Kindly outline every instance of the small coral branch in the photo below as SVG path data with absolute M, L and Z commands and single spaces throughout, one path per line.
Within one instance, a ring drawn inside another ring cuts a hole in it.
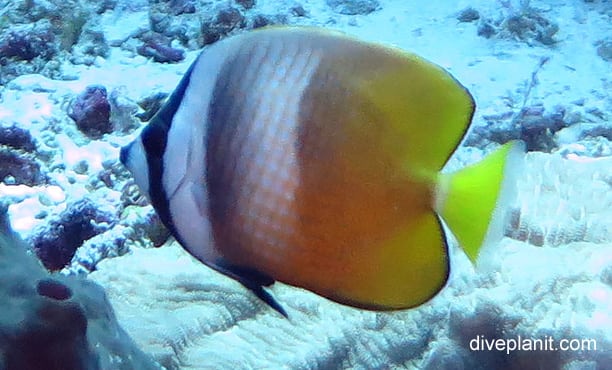
M 537 76 L 545 64 L 550 60 L 550 56 L 545 56 L 541 58 L 536 67 L 532 72 L 529 81 L 528 79 L 525 83 L 526 88 L 523 97 L 522 103 L 520 109 L 516 111 L 514 116 L 512 119 L 512 123 L 515 124 L 525 115 L 526 111 L 527 104 L 529 100 L 532 91 L 534 87 L 538 85 L 538 80 Z

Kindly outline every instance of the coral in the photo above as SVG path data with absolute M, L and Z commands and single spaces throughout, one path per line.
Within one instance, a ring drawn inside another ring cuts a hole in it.
M 601 281 L 612 288 L 612 265 L 610 265 L 603 271 L 601 277 Z
M 192 14 L 196 12 L 195 1 L 193 0 L 171 0 L 168 2 L 168 6 L 171 10 L 174 15 L 188 14 Z
M 596 283 L 582 286 L 590 275 L 571 264 L 578 254 L 582 259 L 594 252 L 577 253 L 573 250 L 538 261 L 567 267 L 561 275 L 554 269 L 545 270 L 541 275 L 527 274 L 521 282 L 494 281 L 501 273 L 507 279 L 508 272 L 500 269 L 482 278 L 473 275 L 469 269 L 457 270 L 459 277 L 427 305 L 411 310 L 377 313 L 345 307 L 328 301 L 305 291 L 277 284 L 272 288 L 275 296 L 288 309 L 289 321 L 256 300 L 238 284 L 212 271 L 188 256 L 175 242 L 158 249 L 137 249 L 121 258 L 101 262 L 91 278 L 106 287 L 122 323 L 138 344 L 168 369 L 201 368 L 203 363 L 213 369 L 289 368 L 294 369 L 362 369 L 407 368 L 456 369 L 530 368 L 528 364 L 558 368 L 578 359 L 604 364 L 611 356 L 604 351 L 563 353 L 540 351 L 524 353 L 516 351 L 508 355 L 503 351 L 470 351 L 470 341 L 476 338 L 542 338 L 546 335 L 556 338 L 597 338 L 598 346 L 612 345 L 610 335 L 596 327 L 589 329 L 582 326 L 593 315 L 604 315 L 611 303 L 580 312 L 566 300 L 583 300 Z M 612 262 L 609 256 L 605 259 L 607 245 L 601 245 L 600 252 L 588 258 L 588 262 L 601 266 Z M 525 253 L 510 263 L 518 276 L 525 275 L 522 261 L 529 253 Z M 571 327 L 566 326 L 571 318 L 581 323 Z M 508 245 L 516 247 L 522 243 L 506 239 Z M 146 297 L 138 298 L 142 290 L 148 291 Z M 555 283 L 558 288 L 547 288 Z M 599 249 L 590 245 L 591 251 Z
M 533 12 L 529 12 L 524 14 L 510 16 L 502 23 L 502 27 L 513 37 L 517 38 L 523 41 L 535 40 L 545 45 L 552 45 L 556 43 L 553 37 L 559 30 L 558 26 L 542 16 Z
M 65 12 L 70 9 L 75 10 L 77 9 L 77 3 L 73 0 L 62 1 L 56 0 L 45 1 L 37 0 L 30 0 L 14 4 L 14 8 L 9 11 L 10 20 L 15 23 L 28 23 L 23 21 L 35 22 L 44 19 L 56 19 L 60 16 L 66 16 Z
M 47 60 L 51 59 L 57 52 L 55 45 L 55 37 L 51 25 L 48 21 L 42 21 L 32 25 L 15 26 L 0 36 L 0 58 L 13 58 L 16 60 L 30 61 L 37 57 Z
M 61 271 L 77 274 L 90 273 L 97 270 L 99 263 L 108 258 L 122 256 L 137 246 L 143 248 L 158 248 L 168 241 L 170 234 L 151 207 L 129 206 L 122 211 L 120 223 L 100 234 L 94 236 L 84 242 L 76 251 L 69 264 Z
M 596 44 L 597 48 L 597 54 L 604 60 L 608 62 L 612 62 L 612 38 L 608 38 L 608 39 L 598 41 Z
M 149 121 L 159 110 L 162 106 L 168 94 L 164 92 L 159 92 L 146 97 L 137 103 L 144 111 L 140 113 L 136 114 L 136 116 L 140 121 L 145 122 Z
M 214 18 L 203 22 L 201 29 L 203 44 L 205 45 L 213 43 L 226 36 L 235 29 L 240 28 L 244 28 L 246 24 L 244 15 L 237 9 L 228 5 L 229 6 L 224 7 L 219 10 Z
M 88 1 L 88 4 L 93 7 L 94 12 L 97 14 L 102 14 L 107 11 L 115 9 L 119 4 L 124 5 L 122 1 L 120 0 L 102 0 L 100 1 Z
M 220 26 L 225 27 L 229 31 L 242 26 L 245 19 L 244 15 L 237 9 L 233 7 L 228 6 L 223 8 L 219 10 L 216 16 L 216 23 Z
M 110 53 L 110 48 L 102 30 L 95 30 L 92 28 L 86 28 L 81 32 L 77 43 L 73 47 L 70 59 L 73 64 L 79 64 L 92 65 L 97 57 L 107 58 Z
M 142 195 L 139 188 L 133 181 L 128 181 L 122 189 L 121 200 L 124 207 L 128 207 L 132 205 L 143 206 L 148 205 L 149 203 L 145 196 Z
M 0 37 L 0 68 L 0 83 L 5 83 L 18 76 L 26 74 L 39 73 L 54 79 L 61 78 L 60 61 L 65 55 L 60 51 L 69 51 L 78 38 L 90 13 L 83 2 L 75 0 L 33 0 L 29 1 L 9 1 L 3 9 L 3 16 L 0 22 L 6 21 L 8 25 Z M 0 31 L 4 28 L 0 23 Z
M 538 246 L 550 246 L 555 247 L 581 241 L 596 243 L 612 242 L 612 193 L 605 177 L 606 169 L 612 167 L 612 159 L 604 158 L 588 161 L 581 161 L 565 159 L 558 154 L 546 156 L 541 153 L 530 153 L 526 166 L 527 175 L 520 184 L 518 202 L 519 206 L 512 211 L 506 235 L 512 238 Z M 537 199 L 539 206 L 535 206 L 533 198 Z
M 302 17 L 306 16 L 307 13 L 303 6 L 301 4 L 297 4 L 290 9 L 291 13 L 292 14 L 298 17 Z
M 172 41 L 177 40 L 183 45 L 191 49 L 195 49 L 201 46 L 198 40 L 200 39 L 200 26 L 202 14 L 211 14 L 213 10 L 211 4 L 187 0 L 177 0 L 173 1 L 158 1 L 150 3 L 149 22 L 151 31 L 159 34 L 169 39 L 168 46 Z M 170 14 L 174 16 L 167 16 Z
M 478 28 L 478 35 L 488 38 L 495 36 L 504 39 L 512 39 L 521 41 L 530 45 L 538 43 L 547 46 L 552 46 L 558 42 L 554 37 L 559 30 L 558 25 L 547 18 L 542 14 L 543 12 L 531 6 L 529 0 L 521 0 L 516 3 L 512 0 L 500 0 L 501 9 L 505 9 L 505 15 L 494 20 L 487 18 L 482 18 Z
M 0 84 L 9 82 L 12 78 L 26 74 L 38 73 L 54 79 L 66 79 L 60 67 L 69 52 L 72 63 L 92 65 L 97 57 L 106 57 L 109 51 L 108 46 L 98 25 L 98 14 L 114 7 L 113 0 L 97 2 L 74 0 L 30 0 L 26 1 L 9 1 L 6 6 L 0 5 L 0 32 Z M 3 22 L 7 23 L 10 27 L 3 27 Z
M 51 79 L 63 79 L 63 74 L 61 70 L 61 65 L 55 59 L 48 61 L 41 58 L 36 58 L 29 62 L 8 60 L 0 60 L 0 85 L 4 85 L 10 83 L 15 78 L 25 75 L 36 74 L 40 74 Z
M 129 251 L 129 249 L 126 243 L 130 231 L 123 227 L 117 226 L 101 234 L 99 234 L 85 241 L 76 251 L 69 265 L 64 268 L 63 272 L 67 272 L 77 274 L 89 273 L 96 270 L 99 262 L 107 258 L 117 257 L 123 255 Z
M 92 139 L 99 139 L 104 134 L 112 132 L 113 127 L 110 121 L 110 104 L 107 98 L 107 92 L 105 86 L 95 85 L 91 85 L 86 87 L 85 91 L 78 95 L 72 103 L 68 114 L 75 122 L 80 131 Z
M 480 16 L 479 12 L 475 9 L 471 7 L 468 7 L 462 10 L 461 10 L 457 16 L 457 20 L 460 22 L 472 22 L 477 20 L 481 17 Z
M 170 233 L 161 222 L 158 215 L 153 211 L 152 207 L 129 206 L 124 209 L 121 217 L 122 221 L 126 226 L 129 225 L 129 230 L 128 237 L 135 242 L 140 241 L 150 242 L 152 247 L 156 248 L 162 246 L 170 237 Z
M 520 133 L 519 138 L 525 142 L 528 151 L 539 151 L 550 152 L 557 147 L 553 136 L 557 131 L 568 125 L 564 122 L 564 108 L 560 106 L 552 112 L 545 112 L 544 108 L 540 106 L 524 107 L 515 119 L 520 129 Z
M 39 23 L 48 24 L 52 33 L 57 36 L 55 43 L 46 47 L 54 47 L 60 50 L 69 50 L 78 38 L 86 21 L 90 16 L 91 12 L 88 8 L 85 2 L 74 0 L 29 0 L 31 1 L 16 2 L 8 12 L 9 17 L 11 22 L 15 24 L 35 24 Z
M 87 162 L 88 161 L 82 160 L 78 162 L 72 167 L 72 170 L 77 174 L 83 175 L 87 174 L 88 170 L 89 170 L 89 166 Z
M 15 123 L 11 126 L 0 126 L 0 145 L 5 145 L 13 148 L 22 150 L 26 152 L 34 152 L 36 149 L 36 145 L 35 141 L 29 131 L 19 127 Z
M 98 270 L 90 276 L 103 285 L 108 285 L 110 299 L 125 302 L 116 307 L 124 318 L 131 317 L 139 302 L 122 300 L 124 289 L 133 284 L 132 278 L 147 283 L 160 282 L 153 290 L 140 286 L 153 294 L 150 298 L 159 303 L 138 315 L 139 320 L 125 320 L 126 330 L 164 366 L 170 369 L 197 367 L 205 360 L 207 366 L 213 369 L 234 368 L 342 368 L 349 364 L 357 365 L 353 368 L 374 368 L 401 363 L 406 359 L 423 352 L 433 329 L 418 324 L 420 313 L 410 318 L 406 313 L 395 315 L 395 321 L 390 317 L 339 306 L 303 291 L 288 289 L 275 289 L 276 295 L 293 308 L 290 320 L 279 317 L 250 295 L 245 293 L 240 286 L 187 257 L 177 244 L 158 249 L 134 250 L 133 260 L 148 261 L 144 264 L 136 264 L 127 256 L 116 259 L 112 265 L 103 260 Z M 151 269 L 160 275 L 151 281 L 145 278 Z M 247 356 L 257 348 L 258 356 Z M 119 277 L 118 284 L 107 284 Z M 127 273 L 125 280 L 120 276 Z
M 523 81 L 515 93 L 504 97 L 504 103 L 509 110 L 483 116 L 486 125 L 474 125 L 465 141 L 466 145 L 483 148 L 491 142 L 502 144 L 510 140 L 519 139 L 525 141 L 528 151 L 535 151 L 552 152 L 564 145 L 575 143 L 586 138 L 596 142 L 601 139 L 612 140 L 612 135 L 604 113 L 595 107 L 584 107 L 584 100 L 565 105 L 557 105 L 547 108 L 540 102 L 532 104 L 532 95 L 538 83 L 538 74 L 544 67 L 548 61 L 549 57 L 542 57 L 535 67 L 529 78 Z M 598 155 L 597 145 L 589 145 L 592 156 L 605 156 L 605 149 Z
M 484 21 L 479 23 L 477 30 L 477 35 L 482 37 L 489 38 L 493 37 L 497 32 L 496 28 L 489 22 L 488 21 Z
M 565 107 L 559 106 L 547 111 L 540 105 L 526 106 L 515 114 L 489 115 L 484 117 L 488 125 L 482 126 L 475 126 L 466 140 L 467 145 L 482 146 L 490 142 L 503 143 L 513 140 L 519 139 L 524 141 L 528 151 L 535 151 L 550 152 L 559 147 L 556 138 L 555 133 L 568 126 L 565 115 Z
M 256 4 L 255 5 L 255 0 L 235 0 L 237 4 L 238 4 L 245 8 L 245 9 L 249 9 L 253 8 Z
M 56 23 L 56 27 L 60 33 L 60 43 L 59 45 L 61 50 L 70 51 L 80 38 L 85 28 L 85 25 L 89 16 L 91 16 L 90 12 L 80 8 L 76 8 L 69 13 L 64 15 L 65 19 L 62 19 L 62 23 Z
M 47 176 L 43 174 L 39 163 L 32 155 L 23 153 L 15 150 L 10 150 L 0 146 L 0 163 L 2 164 L 0 167 L 0 181 L 13 184 L 24 184 L 29 186 L 33 186 L 43 184 L 47 182 Z
M 326 0 L 327 5 L 331 7 L 334 11 L 341 14 L 350 15 L 366 15 L 371 13 L 380 8 L 380 4 L 378 0 Z
M 259 15 L 255 15 L 252 19 L 252 22 L 253 28 L 259 28 L 264 27 L 270 24 L 271 24 L 269 17 L 265 16 L 261 14 L 257 14 Z
M 217 41 L 241 29 L 252 29 L 262 27 L 266 25 L 283 24 L 289 23 L 290 17 L 303 17 L 307 14 L 305 8 L 296 3 L 285 7 L 275 7 L 283 10 L 275 14 L 257 12 L 259 4 L 253 0 L 246 0 L 215 2 L 196 0 L 176 0 L 172 1 L 155 1 L 150 3 L 149 22 L 151 31 L 164 36 L 169 40 L 161 45 L 176 45 L 175 40 L 189 50 L 194 50 Z M 193 4 L 196 12 L 192 13 L 191 4 Z M 154 51 L 148 50 L 149 55 L 154 55 Z M 126 44 L 122 47 L 129 49 Z M 141 36 L 137 37 L 142 40 Z
M 100 209 L 89 198 L 85 198 L 68 205 L 65 211 L 60 214 L 58 219 L 51 221 L 46 225 L 35 230 L 29 240 L 36 254 L 47 269 L 51 271 L 60 270 L 70 262 L 78 248 L 87 240 L 105 231 L 117 221 L 115 215 Z
M 161 369 L 150 358 L 137 348 L 119 325 L 103 290 L 95 283 L 74 277 L 54 276 L 47 273 L 10 229 L 5 208 L 0 213 L 0 287 L 0 352 L 0 367 L 4 370 L 121 370 L 141 369 L 146 370 Z
M 270 15 L 257 14 L 250 19 L 249 27 L 254 29 L 264 27 L 270 25 L 281 25 L 287 23 L 287 18 L 284 14 Z
M 138 54 L 148 58 L 153 58 L 154 62 L 165 63 L 176 63 L 181 61 L 184 59 L 185 55 L 184 51 L 170 46 L 170 41 L 165 39 L 161 34 L 149 33 L 140 38 L 143 40 L 143 44 L 137 48 Z
M 130 95 L 125 86 L 117 87 L 111 91 L 108 99 L 111 107 L 111 115 L 110 119 L 113 123 L 115 132 L 124 133 L 128 133 L 139 127 L 140 122 L 137 118 L 137 113 L 139 109 L 139 105 L 128 97 Z

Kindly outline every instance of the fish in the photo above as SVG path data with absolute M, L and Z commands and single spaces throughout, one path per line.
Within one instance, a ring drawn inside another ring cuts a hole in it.
M 490 245 L 503 234 L 503 210 L 512 195 L 525 146 L 518 140 L 506 143 L 479 162 L 451 173 L 442 170 L 467 133 L 476 107 L 471 93 L 443 68 L 415 54 L 390 46 L 357 39 L 340 32 L 314 27 L 280 26 L 257 29 L 223 39 L 205 48 L 193 62 L 168 100 L 133 141 L 121 148 L 119 158 L 177 241 L 194 257 L 211 268 L 241 283 L 286 318 L 288 313 L 266 289 L 276 281 L 305 289 L 335 302 L 364 310 L 389 311 L 418 307 L 431 299 L 445 286 L 450 274 L 448 228 L 472 262 L 476 264 L 484 245 Z

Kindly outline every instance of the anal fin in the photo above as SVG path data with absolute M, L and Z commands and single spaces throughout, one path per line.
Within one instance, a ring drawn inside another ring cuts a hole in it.
M 239 282 L 245 287 L 250 290 L 260 299 L 287 319 L 288 315 L 284 309 L 274 298 L 274 297 L 263 288 L 271 285 L 276 281 L 272 278 L 254 269 L 246 267 L 234 265 L 222 258 L 218 258 L 211 267 L 227 276 L 232 278 Z

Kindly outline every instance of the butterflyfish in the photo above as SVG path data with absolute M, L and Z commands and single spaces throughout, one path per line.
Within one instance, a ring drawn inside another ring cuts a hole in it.
M 449 276 L 449 252 L 443 222 L 448 226 L 472 262 L 476 262 L 485 239 L 490 237 L 504 193 L 512 191 L 508 175 L 521 152 L 521 143 L 509 142 L 478 163 L 450 174 L 440 172 L 463 138 L 471 122 L 476 104 L 468 90 L 444 69 L 416 55 L 392 47 L 358 40 L 338 32 L 302 27 L 273 27 L 252 31 L 218 41 L 201 52 L 160 111 L 145 126 L 138 137 L 120 150 L 120 159 L 178 242 L 200 262 L 238 281 L 284 316 L 286 312 L 265 288 L 276 281 L 300 287 L 339 303 L 369 310 L 396 310 L 419 306 L 441 291 Z

